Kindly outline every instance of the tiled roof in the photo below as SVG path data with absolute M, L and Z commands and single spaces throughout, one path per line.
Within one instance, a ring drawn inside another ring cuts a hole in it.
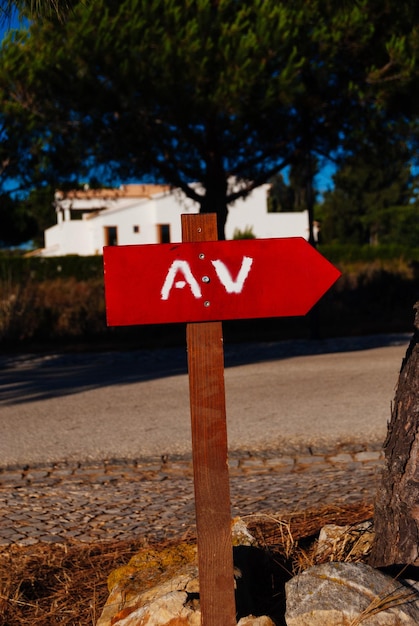
M 94 189 L 76 190 L 64 191 L 58 190 L 55 195 L 57 200 L 70 199 L 106 199 L 129 198 L 149 198 L 155 195 L 170 191 L 170 185 L 144 184 L 129 184 L 113 189 Z

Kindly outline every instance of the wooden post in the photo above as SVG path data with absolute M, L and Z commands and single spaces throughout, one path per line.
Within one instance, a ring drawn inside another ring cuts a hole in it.
M 224 376 L 224 359 L 222 326 L 221 322 L 187 323 L 187 340 L 194 476 L 195 503 L 198 545 L 198 556 L 201 620 L 202 626 L 233 626 L 237 623 L 234 591 L 234 574 L 231 529 L 231 505 L 230 500 Z M 217 223 L 215 214 L 182 215 L 182 242 L 217 241 Z

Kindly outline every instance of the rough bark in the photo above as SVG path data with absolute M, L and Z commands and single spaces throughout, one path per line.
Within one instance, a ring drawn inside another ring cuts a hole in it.
M 385 458 L 385 466 L 375 504 L 375 528 L 376 534 L 369 563 L 376 567 L 406 564 L 419 565 L 419 344 L 419 301 L 415 306 L 414 333 L 402 363 L 386 440 L 384 444 Z

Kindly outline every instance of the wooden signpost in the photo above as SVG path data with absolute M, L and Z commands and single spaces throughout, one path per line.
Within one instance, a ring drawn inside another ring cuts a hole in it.
M 107 320 L 109 325 L 124 325 L 187 322 L 187 340 L 196 520 L 197 526 L 201 616 L 202 626 L 234 626 L 236 622 L 233 563 L 224 377 L 224 358 L 221 320 L 265 317 L 305 315 L 338 278 L 341 273 L 301 238 L 225 241 L 217 241 L 216 215 L 212 214 L 182 215 L 182 243 L 112 247 L 104 247 L 104 261 Z

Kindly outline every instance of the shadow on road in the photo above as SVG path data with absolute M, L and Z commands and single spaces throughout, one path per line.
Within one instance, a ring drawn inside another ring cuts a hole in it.
M 120 352 L 101 352 L 0 356 L 0 406 L 59 397 L 112 385 L 136 383 L 149 380 L 187 374 L 187 356 L 186 347 L 151 350 L 136 350 Z M 336 338 L 317 340 L 295 340 L 267 343 L 231 344 L 225 346 L 225 366 L 229 367 L 301 356 L 372 349 L 387 346 L 407 344 L 410 338 L 408 334 L 389 334 L 360 337 Z

